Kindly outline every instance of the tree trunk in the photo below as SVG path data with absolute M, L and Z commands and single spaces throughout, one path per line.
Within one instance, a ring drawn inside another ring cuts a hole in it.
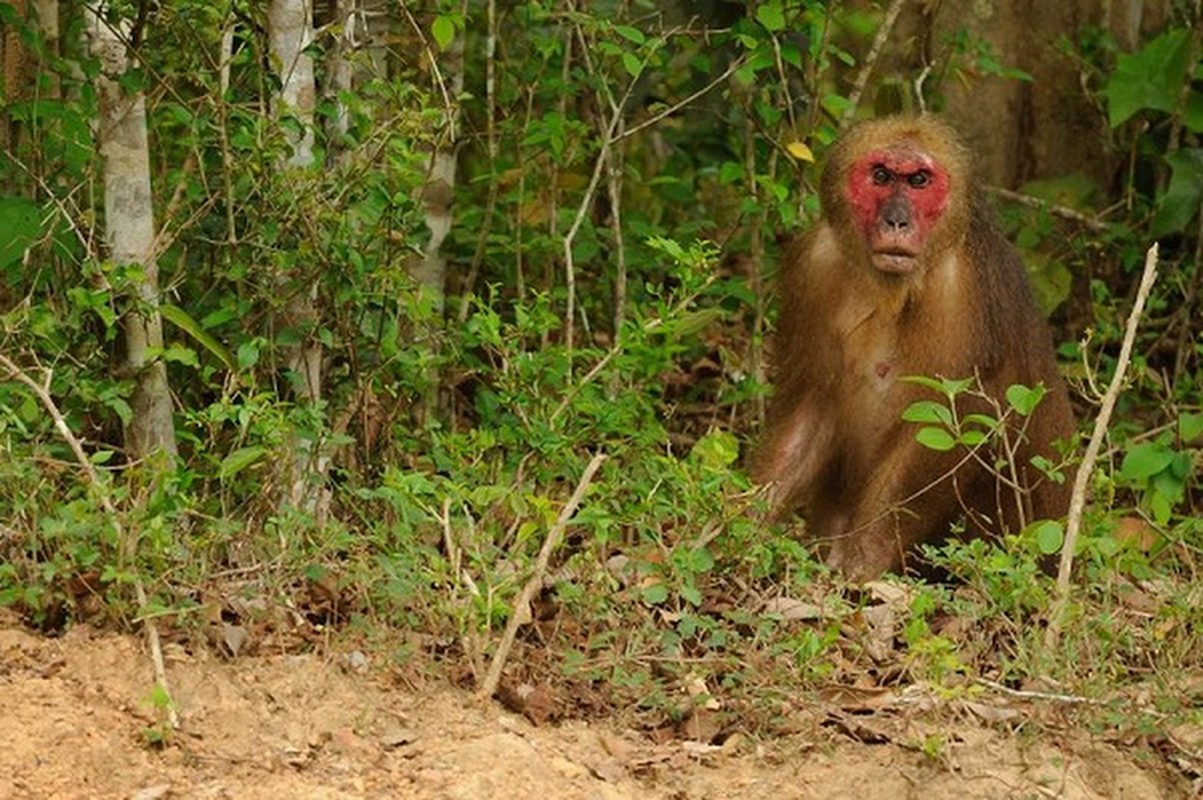
M 426 223 L 431 233 L 421 261 L 415 264 L 411 273 L 421 288 L 440 310 L 444 307 L 447 271 L 446 260 L 440 249 L 452 226 L 453 200 L 457 166 L 458 104 L 464 83 L 464 37 L 458 34 L 437 64 L 432 64 L 432 73 L 438 81 L 434 91 L 441 93 L 444 105 L 444 112 L 439 129 L 435 133 L 423 196 Z
M 104 9 L 90 6 L 86 15 L 91 49 L 102 65 L 97 81 L 100 115 L 97 139 L 103 165 L 106 239 L 111 260 L 118 265 L 141 265 L 141 274 L 130 279 L 133 301 L 122 317 L 125 348 L 124 373 L 134 376 L 135 386 L 131 400 L 132 416 L 124 431 L 125 445 L 131 457 L 140 459 L 159 451 L 175 456 L 177 452 L 166 366 L 157 354 L 163 349 L 162 321 L 159 312 L 159 289 L 144 96 L 141 92 L 127 95 L 118 82 L 130 66 L 124 42 L 128 32 L 115 30 L 103 19 Z
M 300 170 L 312 167 L 314 160 L 314 135 L 315 85 L 313 60 L 305 51 L 313 39 L 311 0 L 271 0 L 268 6 L 269 43 L 272 56 L 280 72 L 281 88 L 275 110 L 277 117 L 290 116 L 300 123 L 299 130 L 288 129 L 292 152 L 283 166 Z M 315 334 L 320 320 L 316 304 L 318 285 L 314 283 L 300 291 L 290 291 L 283 322 L 285 326 L 301 330 L 305 337 L 297 344 L 288 346 L 285 351 L 286 368 L 295 376 L 295 389 L 300 402 L 316 406 L 322 399 L 322 348 Z M 288 437 L 284 504 L 314 514 L 321 522 L 328 505 L 328 492 L 325 487 L 328 458 L 319 439 L 298 436 L 295 432 Z M 281 284 L 288 284 L 287 276 L 281 274 Z

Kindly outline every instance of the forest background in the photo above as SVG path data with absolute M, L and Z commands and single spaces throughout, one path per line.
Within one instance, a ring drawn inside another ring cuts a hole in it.
M 716 738 L 736 719 L 762 732 L 788 728 L 788 708 L 821 688 L 929 684 L 951 693 L 1043 687 L 1095 700 L 1075 712 L 1147 741 L 1203 707 L 1203 528 L 1193 506 L 1202 431 L 1199 270 L 1203 260 L 1203 19 L 1198 2 L 625 2 L 143 1 L 80 4 L 0 2 L 3 45 L 0 211 L 0 601 L 49 633 L 83 620 L 222 651 L 361 646 L 398 671 L 433 672 L 493 692 L 538 720 L 621 711 L 651 726 L 691 724 L 690 736 Z M 793 535 L 758 522 L 761 498 L 740 467 L 764 412 L 774 273 L 782 243 L 816 217 L 818 164 L 840 130 L 858 117 L 923 110 L 943 112 L 967 134 L 1003 225 L 1024 254 L 1040 302 L 1052 319 L 1084 432 L 1113 373 L 1147 246 L 1161 242 L 1161 275 L 1143 317 L 1125 390 L 1103 445 L 1055 647 L 1047 635 L 1057 587 L 1038 565 L 1062 543 L 1046 526 L 994 543 L 951 544 L 932 553 L 950 581 L 901 579 L 856 592 L 840 585 Z M 1179 770 L 1198 776 L 1200 750 L 1177 748 Z

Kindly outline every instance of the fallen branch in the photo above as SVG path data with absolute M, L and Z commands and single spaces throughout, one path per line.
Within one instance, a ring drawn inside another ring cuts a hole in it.
M 1076 473 L 1066 525 L 1066 534 L 1062 548 L 1057 583 L 1057 594 L 1050 612 L 1049 626 L 1046 632 L 1045 643 L 1049 650 L 1057 646 L 1069 598 L 1070 579 L 1077 540 L 1080 532 L 1088 484 L 1100 451 L 1117 400 L 1125 381 L 1135 337 L 1146 302 L 1157 276 L 1158 246 L 1156 242 L 1148 249 L 1141 281 L 1133 307 L 1128 319 L 1120 352 L 1112 379 L 1102 399 L 1086 451 Z
M 539 553 L 532 573 L 515 603 L 505 630 L 494 655 L 487 674 L 477 694 L 478 699 L 491 698 L 498 688 L 502 671 L 511 649 L 519 626 L 530 620 L 530 604 L 543 582 L 552 553 L 557 548 L 565 530 L 572 518 L 596 472 L 606 457 L 603 453 L 597 453 L 589 463 L 569 500 L 562 510 L 557 520 L 548 533 Z
M 994 681 L 982 678 L 975 678 L 976 682 L 1002 693 L 1018 699 L 1029 700 L 1036 700 L 1068 704 L 1085 704 L 1100 705 L 1100 701 L 1081 696 L 1058 693 L 1053 693 L 1030 690 L 1017 690 Z
M 67 443 L 83 471 L 88 484 L 93 488 L 100 504 L 117 533 L 118 541 L 126 542 L 126 535 L 117 510 L 108 495 L 104 492 L 99 476 L 84 450 L 82 444 L 70 428 L 49 392 L 51 372 L 47 369 L 45 386 L 39 384 L 26 372 L 0 352 L 0 365 L 15 379 L 30 388 L 51 416 L 60 435 Z M 149 618 L 148 600 L 140 577 L 134 569 L 133 583 L 137 606 L 142 615 L 140 619 L 147 638 L 147 644 L 151 655 L 156 683 L 171 698 L 157 625 Z M 172 702 L 166 705 L 167 722 L 172 730 L 179 728 L 178 714 Z

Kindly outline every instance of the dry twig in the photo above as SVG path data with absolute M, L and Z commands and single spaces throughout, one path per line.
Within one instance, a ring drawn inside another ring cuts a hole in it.
M 1052 607 L 1045 641 L 1046 647 L 1051 649 L 1057 646 L 1069 595 L 1070 578 L 1077 539 L 1080 531 L 1088 483 L 1101 448 L 1114 407 L 1124 383 L 1135 337 L 1146 302 L 1157 275 L 1158 248 L 1156 242 L 1148 249 L 1141 281 L 1134 304 L 1126 325 L 1125 334 L 1113 377 L 1102 400 L 1086 451 L 1076 473 L 1066 525 L 1066 532 L 1061 554 L 1057 583 L 1057 596 Z
M 539 553 L 532 573 L 515 603 L 509 620 L 485 678 L 477 694 L 478 699 L 490 698 L 497 691 L 502 671 L 515 638 L 518 627 L 530 619 L 530 603 L 541 586 L 552 554 L 557 547 L 569 522 L 572 518 L 596 472 L 606 457 L 603 453 L 597 453 L 589 463 L 569 500 L 562 510 L 556 522 L 549 531 Z
M 93 488 L 100 504 L 117 533 L 118 540 L 125 543 L 127 535 L 121 523 L 117 509 L 104 491 L 99 476 L 84 450 L 82 444 L 70 428 L 49 392 L 51 373 L 47 369 L 44 385 L 38 383 L 24 370 L 0 352 L 0 365 L 16 380 L 30 388 L 51 416 L 59 433 L 71 449 L 89 484 Z M 152 660 L 156 682 L 170 698 L 171 694 L 167 679 L 161 644 L 156 625 L 148 616 L 148 600 L 141 580 L 135 569 L 133 581 L 135 595 Z M 166 707 L 167 721 L 172 730 L 179 728 L 179 718 L 173 703 L 168 703 Z

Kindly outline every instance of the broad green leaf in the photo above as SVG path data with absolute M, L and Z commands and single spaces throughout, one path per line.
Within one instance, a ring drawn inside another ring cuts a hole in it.
M 999 421 L 988 415 L 980 413 L 970 413 L 963 417 L 962 422 L 963 425 L 975 425 L 979 426 L 987 431 L 992 431 L 999 426 Z
M 223 480 L 233 476 L 264 458 L 268 451 L 265 446 L 251 446 L 238 449 L 226 456 L 222 461 L 218 471 L 218 477 Z
M 431 27 L 431 32 L 436 43 L 441 50 L 445 50 L 455 38 L 455 24 L 453 19 L 449 16 L 440 15 L 435 17 Z
M 1167 446 L 1158 442 L 1148 442 L 1132 446 L 1125 455 L 1120 470 L 1120 479 L 1132 482 L 1143 482 L 1170 466 L 1175 453 Z
M 190 336 L 199 344 L 220 360 L 230 371 L 236 372 L 238 368 L 233 357 L 227 349 L 202 327 L 197 321 L 181 308 L 171 304 L 164 304 L 160 306 L 160 314 L 167 320 Z
M 1115 71 L 1101 93 L 1108 101 L 1108 113 L 1110 126 L 1115 128 L 1145 108 L 1170 113 L 1175 109 L 1187 71 L 1192 32 L 1187 28 L 1175 28 L 1149 42 L 1138 53 L 1118 55 Z
M 730 466 L 738 458 L 739 450 L 738 438 L 732 433 L 728 431 L 712 431 L 703 436 L 691 449 L 691 455 L 706 465 L 715 468 L 722 468 Z
M 1169 497 L 1159 492 L 1153 492 L 1149 505 L 1151 511 L 1155 522 L 1160 526 L 1164 527 L 1169 523 L 1172 512 L 1172 503 Z
M 714 557 L 706 547 L 697 547 L 686 551 L 684 560 L 684 564 L 691 573 L 702 573 L 707 572 L 713 569 L 716 563 Z
M 1195 91 L 1191 91 L 1188 96 L 1183 117 L 1183 124 L 1189 130 L 1196 133 L 1203 133 L 1203 92 Z
M 638 45 L 645 44 L 646 38 L 642 31 L 634 27 L 623 25 L 615 25 L 613 30 L 624 38 Z
M 663 582 L 655 582 L 644 586 L 641 591 L 642 601 L 649 605 L 658 605 L 666 601 L 668 597 L 668 588 Z
M 988 438 L 987 434 L 980 430 L 972 429 L 963 432 L 957 439 L 960 443 L 968 447 L 976 447 L 986 442 Z
M 1024 532 L 1025 536 L 1031 536 L 1042 554 L 1051 555 L 1060 551 L 1064 541 L 1064 530 L 1061 522 L 1054 520 L 1039 520 L 1030 525 Z
M 948 430 L 941 428 L 927 427 L 919 430 L 916 434 L 916 440 L 927 448 L 938 451 L 948 451 L 954 448 L 957 444 L 956 440 Z
M 687 585 L 680 588 L 680 596 L 693 606 L 697 607 L 701 606 L 703 598 L 700 592 L 696 587 Z
M 774 33 L 781 31 L 785 28 L 785 17 L 781 2 L 770 2 L 762 4 L 758 8 L 756 14 L 757 21 L 769 32 Z
M 41 225 L 41 212 L 37 203 L 24 197 L 10 196 L 0 198 L 0 270 L 21 262 L 25 252 L 39 237 Z
M 933 401 L 924 400 L 913 403 L 903 412 L 902 419 L 907 422 L 926 423 L 937 423 L 947 426 L 951 426 L 953 421 L 951 410 L 943 404 Z
M 1165 157 L 1172 170 L 1170 182 L 1165 194 L 1161 196 L 1150 227 L 1149 235 L 1153 238 L 1159 238 L 1169 234 L 1184 232 L 1195 223 L 1203 196 L 1203 148 L 1183 148 Z
M 1006 391 L 1006 398 L 1009 406 L 1022 416 L 1027 418 L 1038 405 L 1046 393 L 1045 389 L 1039 386 L 1030 388 L 1019 384 L 1015 384 L 1008 387 Z
M 188 366 L 199 367 L 199 360 L 194 350 L 188 347 L 177 344 L 172 344 L 167 347 L 162 349 L 159 354 L 164 361 L 183 364 Z
M 1183 412 L 1178 419 L 1179 436 L 1184 443 L 1190 443 L 1202 436 L 1203 436 L 1203 413 L 1196 414 L 1187 412 Z
M 643 63 L 637 55 L 625 51 L 622 55 L 623 66 L 630 76 L 637 79 L 643 70 Z

